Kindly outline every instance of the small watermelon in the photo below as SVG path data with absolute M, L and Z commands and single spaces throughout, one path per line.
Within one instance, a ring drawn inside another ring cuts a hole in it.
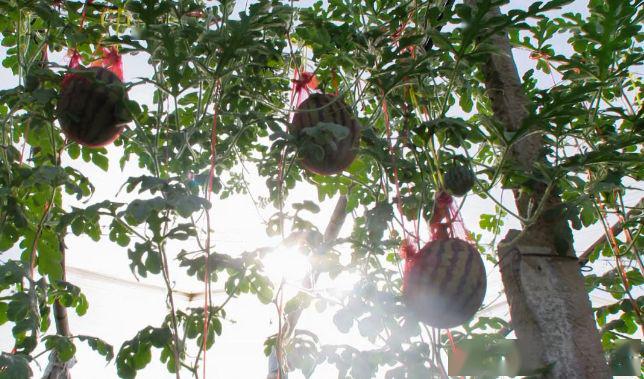
M 290 132 L 301 138 L 307 133 L 306 129 L 328 125 L 339 126 L 345 128 L 346 132 L 343 138 L 338 138 L 334 136 L 329 137 L 322 145 L 318 146 L 319 154 L 302 153 L 302 166 L 308 170 L 321 175 L 330 175 L 340 173 L 350 165 L 356 157 L 360 136 L 360 126 L 345 103 L 339 97 L 323 94 L 312 94 L 298 107 L 290 128 Z
M 63 131 L 68 138 L 88 147 L 101 147 L 109 144 L 116 140 L 123 131 L 127 122 L 132 121 L 124 105 L 127 98 L 127 93 L 120 79 L 113 72 L 101 67 L 91 67 L 89 68 L 82 68 L 77 72 L 66 75 L 61 85 L 61 92 L 57 107 L 57 116 Z
M 455 196 L 462 196 L 471 190 L 475 182 L 475 175 L 466 165 L 454 164 L 448 168 L 444 175 L 444 183 L 446 188 L 449 193 Z
M 482 304 L 486 290 L 486 274 L 482 258 L 474 246 L 457 238 L 435 240 L 427 244 L 421 249 L 405 274 L 403 293 L 405 303 L 412 312 L 422 321 L 433 327 L 440 328 L 451 328 L 463 324 L 473 317 Z
M 27 72 L 27 73 L 25 77 L 24 87 L 27 92 L 32 92 L 39 88 L 41 84 L 40 79 L 34 74 L 33 69 L 32 69 Z

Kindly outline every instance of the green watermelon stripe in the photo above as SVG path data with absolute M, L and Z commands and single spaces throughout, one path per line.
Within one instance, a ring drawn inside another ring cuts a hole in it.
M 313 118 L 313 113 L 311 110 L 311 102 L 309 101 L 305 101 L 305 107 L 300 108 L 304 111 L 298 114 L 302 116 L 302 122 L 301 126 L 303 128 L 308 126 L 312 126 L 315 120 Z
M 465 310 L 464 308 L 472 303 L 473 297 L 478 294 L 480 297 L 480 289 L 483 284 L 481 277 L 485 277 L 485 272 L 482 262 L 480 264 L 474 265 L 474 259 L 478 258 L 479 262 L 481 258 L 478 253 L 472 246 L 468 244 L 470 252 L 469 256 L 471 260 L 471 264 L 469 268 L 464 276 L 465 280 L 462 281 L 460 291 L 463 291 L 466 283 L 472 279 L 470 278 L 476 278 L 476 281 L 473 286 L 467 288 L 472 288 L 471 292 L 465 296 L 461 297 L 465 300 L 461 302 L 460 310 Z M 475 308 L 477 309 L 481 306 L 479 305 Z
M 476 283 L 475 282 L 472 290 L 465 299 L 461 306 L 462 307 L 468 304 L 472 304 L 472 301 L 476 299 L 477 301 L 476 303 L 477 305 L 474 311 L 475 312 L 479 309 L 482 304 L 482 301 L 485 293 L 486 281 L 485 271 L 480 267 L 477 277 Z M 475 298 L 478 297 L 479 299 Z
M 449 258 L 449 264 L 445 278 L 442 282 L 440 286 L 440 291 L 444 293 L 447 288 L 447 285 L 454 280 L 453 273 L 457 265 L 459 257 L 459 253 L 458 249 L 454 249 L 452 245 L 454 244 L 452 240 L 447 240 L 448 245 L 447 246 L 449 250 L 444 252 L 444 254 L 450 253 L 451 255 Z
M 325 113 L 328 103 L 324 97 L 313 95 L 312 97 L 316 107 L 317 111 L 318 119 L 317 123 L 326 121 Z
M 92 127 L 96 122 L 97 115 L 103 111 L 102 107 L 106 107 L 107 105 L 103 96 L 105 91 L 99 86 L 93 83 L 88 94 L 87 93 L 85 104 L 82 108 L 82 114 L 80 126 L 82 127 L 82 138 L 92 142 L 96 136 L 91 134 L 96 134 L 100 132 L 100 128 Z M 93 128 L 95 133 L 91 133 Z
M 478 310 L 481 306 L 485 294 L 484 281 L 486 282 L 484 274 L 478 277 L 472 292 L 467 296 L 466 300 L 462 303 L 461 308 L 473 303 L 472 302 L 473 300 L 477 300 L 476 302 L 477 306 L 472 310 L 474 312 L 468 318 L 468 319 L 472 317 Z M 480 289 L 483 288 L 483 291 Z
M 477 253 L 473 252 L 472 246 L 466 243 L 465 242 L 466 248 L 463 253 L 468 255 L 467 261 L 465 267 L 463 271 L 463 276 L 456 293 L 460 293 L 462 291 L 465 284 L 466 280 L 469 276 L 474 268 L 473 263 Z
M 70 81 L 71 85 L 68 90 L 64 91 L 64 96 L 66 99 L 66 112 L 69 116 L 70 112 L 74 116 L 73 121 L 75 123 L 83 123 L 82 116 L 79 120 L 77 113 L 72 111 L 74 109 L 84 109 L 86 106 L 90 96 L 85 86 L 87 79 L 76 74 Z M 72 107 L 72 110 L 67 108 Z
M 438 240 L 440 241 L 436 241 L 432 242 L 428 250 L 425 254 L 427 254 L 427 259 L 429 259 L 430 258 L 430 254 L 438 254 L 443 250 L 446 240 Z M 433 278 L 440 265 L 440 257 L 437 256 L 436 262 L 431 269 L 431 272 L 428 274 L 430 278 Z M 426 259 L 423 259 L 423 261 L 426 261 Z
M 336 100 L 338 99 L 330 99 L 331 103 L 330 102 L 331 114 L 334 123 L 346 126 L 348 129 L 350 124 L 348 124 L 345 118 L 345 113 L 346 113 L 343 108 L 339 101 Z

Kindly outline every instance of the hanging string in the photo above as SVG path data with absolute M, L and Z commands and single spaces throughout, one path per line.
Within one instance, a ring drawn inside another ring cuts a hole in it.
M 70 48 L 67 54 L 70 58 L 69 65 L 68 63 L 68 68 L 73 69 L 80 67 L 81 60 L 81 56 L 79 52 L 78 52 L 76 48 Z M 80 22 L 79 23 L 79 31 L 82 31 L 86 19 L 87 11 L 87 7 L 93 3 L 93 0 L 86 0 L 83 6 L 83 8 Z M 61 85 L 65 85 L 65 84 L 69 79 L 71 77 L 70 74 L 65 74 Z
M 211 300 L 210 295 L 211 289 L 209 260 L 211 248 L 211 225 L 210 210 L 206 210 L 206 224 L 207 230 L 205 248 L 204 281 L 204 303 L 203 308 L 204 312 L 203 325 L 203 335 L 202 340 L 203 360 L 202 375 L 204 379 L 207 378 L 207 347 L 209 328 Z M 206 198 L 210 204 L 212 196 L 216 162 L 216 153 L 218 117 L 218 105 L 221 88 L 221 81 L 217 79 L 213 91 L 215 93 L 213 109 L 213 119 L 211 131 L 210 160 L 209 174 Z
M 394 182 L 396 193 L 396 203 L 399 215 L 400 215 L 401 226 L 403 231 L 403 237 L 404 241 L 408 238 L 408 234 L 405 224 L 400 187 L 398 168 L 397 162 L 396 161 L 394 147 L 392 141 L 392 134 L 387 102 L 384 91 L 380 90 L 383 98 L 382 103 L 382 108 L 388 145 L 389 157 L 392 165 L 394 178 Z
M 462 352 L 462 350 L 456 346 L 450 329 L 447 329 L 446 332 L 451 349 L 452 353 Z M 466 378 L 464 376 L 460 376 L 461 379 L 462 379 Z
M 613 253 L 620 279 L 624 287 L 626 293 L 642 326 L 642 316 L 637 303 L 630 292 L 630 283 L 620 258 L 619 246 L 615 235 L 609 225 L 607 218 L 607 214 L 605 205 L 597 195 L 594 199 L 595 206 L 596 208 L 603 226 L 607 241 Z M 576 147 L 579 153 L 582 153 L 581 145 L 577 139 L 575 139 Z M 586 173 L 589 180 L 593 179 L 592 171 L 587 168 Z
M 81 19 L 79 24 L 79 28 L 81 29 L 84 27 L 84 23 L 86 19 L 87 10 L 88 6 L 93 4 L 93 0 L 86 0 L 84 5 L 83 7 Z
M 455 353 L 457 352 L 457 348 L 454 342 L 454 340 L 450 329 L 447 329 L 446 331 L 451 348 L 452 352 Z
M 101 43 L 99 39 L 97 51 L 101 51 L 102 55 L 101 57 L 90 64 L 90 67 L 103 67 L 111 71 L 123 82 L 123 71 L 121 55 L 120 55 L 116 46 L 106 47 L 100 47 Z M 81 64 L 81 57 L 77 49 L 73 48 L 69 50 L 70 60 L 68 67 L 72 69 L 80 68 Z M 79 30 L 82 30 L 87 19 L 87 11 L 89 6 L 93 4 L 94 0 L 86 0 L 83 6 L 81 18 L 79 24 Z M 69 77 L 68 73 L 63 80 L 63 85 Z M 117 22 L 120 23 L 120 20 L 117 16 Z M 102 15 L 101 17 L 101 24 L 102 22 Z
M 215 87 L 213 90 L 215 93 L 215 103 L 213 107 L 213 121 L 211 131 L 210 158 L 209 174 L 208 185 L 208 192 L 206 195 L 208 201 L 210 201 L 213 188 L 216 160 L 217 127 L 217 119 L 218 111 L 217 106 L 218 98 L 220 90 L 221 83 L 219 80 L 215 83 Z
M 452 196 L 443 191 L 438 191 L 435 198 L 433 215 L 429 223 L 430 231 L 430 236 L 432 240 L 449 238 L 461 235 L 471 242 L 471 238 L 453 201 Z M 416 232 L 416 246 L 413 246 L 406 238 L 401 247 L 401 256 L 405 262 L 404 270 L 407 274 L 419 258 L 419 222 L 414 219 L 414 225 Z M 408 94 L 415 109 L 420 109 L 420 122 L 431 120 L 426 106 L 420 106 L 416 97 L 412 86 L 410 85 Z M 383 100 L 383 110 L 390 152 L 392 155 L 391 134 L 386 100 Z M 403 24 L 392 36 L 397 46 L 407 24 L 411 21 L 411 13 L 408 18 Z M 402 207 L 400 201 L 397 167 L 394 165 L 394 176 L 396 183 L 399 210 L 402 219 Z M 453 354 L 457 351 L 451 332 L 448 328 L 446 332 Z M 412 59 L 416 58 L 414 45 L 405 48 L 402 52 L 408 51 Z M 403 275 L 403 288 L 405 288 L 409 275 Z M 438 170 L 438 157 L 433 150 L 435 165 Z M 426 44 L 431 49 L 432 42 L 431 37 Z M 406 77 L 402 79 L 406 85 L 409 79 Z M 444 16 L 441 12 L 438 20 Z M 441 185 L 440 180 L 437 185 Z
M 389 157 L 393 168 L 394 182 L 396 193 L 397 206 L 401 221 L 401 226 L 403 230 L 403 241 L 400 250 L 400 257 L 404 260 L 403 277 L 403 289 L 407 287 L 408 273 L 415 264 L 420 255 L 420 247 L 419 226 L 415 219 L 414 221 L 415 239 L 415 243 L 411 242 L 409 235 L 414 233 L 408 233 L 405 224 L 400 185 L 398 167 L 395 156 L 394 147 L 392 141 L 392 134 L 388 109 L 388 104 L 383 90 L 381 88 L 382 102 L 382 108 L 388 145 Z M 391 36 L 393 41 L 391 45 L 399 46 L 399 40 L 408 24 L 411 21 L 412 13 L 410 12 L 407 19 L 403 23 Z M 414 55 L 414 49 L 407 47 L 402 52 L 409 50 L 412 55 Z M 408 78 L 404 78 L 405 83 Z M 404 105 L 406 112 L 406 105 Z
M 339 80 L 336 73 L 335 69 L 333 70 L 332 71 L 332 84 L 331 82 L 332 87 L 334 90 L 334 94 L 335 96 L 339 96 Z
M 606 208 L 604 204 L 599 197 L 596 197 L 595 200 L 596 201 L 600 217 L 602 222 L 605 227 L 605 232 L 609 243 L 612 249 L 615 256 L 615 261 L 624 285 L 627 292 L 630 288 L 630 284 L 625 271 L 621 262 L 618 243 L 615 235 L 610 227 L 607 227 L 609 224 L 607 219 Z
M 405 238 L 402 242 L 400 249 L 400 257 L 404 262 L 403 273 L 404 271 L 403 280 L 403 292 L 408 286 L 409 276 L 408 274 L 412 268 L 416 263 L 419 257 L 419 250 L 416 244 L 412 243 L 409 239 Z
M 302 92 L 306 90 L 306 86 L 308 83 L 307 78 L 300 76 L 300 71 L 297 63 L 295 62 L 293 76 L 291 80 L 291 86 L 289 100 L 289 123 L 292 123 L 295 113 L 294 103 L 300 104 Z M 278 317 L 278 330 L 275 342 L 275 354 L 277 362 L 277 379 L 282 379 L 281 377 L 283 364 L 281 347 L 282 341 L 283 298 L 282 292 L 283 286 L 283 280 L 277 292 L 275 304 Z M 286 146 L 281 149 L 278 165 L 278 194 L 279 198 L 278 203 L 280 219 L 280 232 L 283 240 L 285 238 L 284 229 L 284 212 L 283 214 L 284 200 L 283 186 L 284 178 L 284 164 L 286 156 Z M 286 35 L 292 61 L 294 53 L 289 32 L 287 30 Z

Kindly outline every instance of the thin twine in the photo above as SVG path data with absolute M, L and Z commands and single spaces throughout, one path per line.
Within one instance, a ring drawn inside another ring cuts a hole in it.
M 620 260 L 619 253 L 619 248 L 616 237 L 612 230 L 609 226 L 606 214 L 605 206 L 599 197 L 595 197 L 595 201 L 599 212 L 598 212 L 603 224 L 605 225 L 605 231 L 604 233 L 615 256 L 615 261 L 619 272 L 620 278 L 626 291 L 628 292 L 630 288 L 630 284 Z M 581 154 L 582 150 L 578 140 L 575 140 L 577 149 Z M 586 173 L 589 179 L 593 178 L 592 172 L 587 168 Z M 634 307 L 638 316 L 640 313 L 638 307 Z M 624 227 L 625 231 L 628 228 Z
M 75 48 L 70 49 L 71 55 L 70 61 L 68 65 L 69 68 L 77 68 L 81 59 L 81 56 Z M 85 22 L 87 18 L 87 12 L 88 6 L 93 4 L 94 0 L 86 0 L 83 6 L 81 18 L 79 24 L 79 30 L 81 32 L 84 27 Z M 64 84 L 65 79 L 63 79 Z
M 84 25 L 84 23 L 86 19 L 87 7 L 92 4 L 93 4 L 93 0 L 86 0 L 84 5 L 83 7 L 81 19 L 79 24 L 79 28 L 82 29 Z
M 405 239 L 407 239 L 406 233 L 406 229 L 404 225 L 404 216 L 402 212 L 402 207 L 400 193 L 400 187 L 398 177 L 398 170 L 393 158 L 393 147 L 391 143 L 391 130 L 389 120 L 389 115 L 387 109 L 387 103 L 383 93 L 383 111 L 384 115 L 390 154 L 394 170 L 394 174 L 397 196 L 397 203 L 400 215 Z M 454 205 L 452 200 L 448 206 L 446 215 L 448 226 L 454 237 L 454 230 L 453 226 L 454 222 L 459 223 L 466 238 L 471 241 L 469 234 L 463 223 L 460 214 Z M 411 18 L 411 13 L 408 19 L 403 24 L 393 35 L 395 45 L 398 45 L 398 41 Z M 447 329 L 448 338 L 453 352 L 456 352 L 456 347 L 450 329 Z M 416 232 L 416 243 L 419 244 L 419 223 L 414 219 L 414 225 Z M 426 106 L 419 107 L 426 120 L 429 120 L 429 115 Z M 417 100 L 411 91 L 409 94 L 414 107 L 418 107 Z M 410 55 L 415 59 L 415 52 L 414 45 L 407 49 L 410 51 Z M 404 81 L 407 82 L 407 77 Z M 422 117 L 419 118 L 423 121 Z
M 447 329 L 446 331 L 451 348 L 453 353 L 456 353 L 457 349 L 450 329 Z
M 383 98 L 382 105 L 388 145 L 389 157 L 393 167 L 394 181 L 396 192 L 397 202 L 397 206 L 401 221 L 401 225 L 403 230 L 403 236 L 404 240 L 407 240 L 408 234 L 405 224 L 400 187 L 398 170 L 398 166 L 394 156 L 394 148 L 392 142 L 392 135 L 390 123 L 390 118 L 388 110 L 387 101 L 383 90 L 381 88 L 381 93 Z M 393 40 L 393 45 L 398 46 L 398 42 L 402 35 L 412 16 L 410 11 L 407 18 L 403 23 L 391 36 Z M 416 226 L 416 243 L 418 246 L 419 238 L 418 227 Z M 413 55 L 413 48 L 412 50 L 411 49 Z
M 276 338 L 276 356 L 278 364 L 277 378 L 281 379 L 282 367 L 282 350 L 281 352 L 282 324 L 283 296 L 281 292 L 282 287 L 281 283 L 277 295 L 279 299 L 275 303 L 278 315 L 278 332 Z M 280 224 L 280 230 L 283 240 L 284 238 L 283 190 L 284 174 L 284 163 L 286 155 L 286 147 L 284 147 L 280 153 L 278 165 L 278 190 L 279 200 Z M 294 101 L 299 104 L 301 97 L 301 91 L 296 90 L 300 71 L 296 62 L 294 70 L 289 100 L 289 122 L 292 122 L 295 115 L 293 108 Z M 287 39 L 291 57 L 294 55 L 293 48 L 287 31 Z M 294 98 L 297 92 L 297 100 Z
M 446 331 L 452 352 L 452 353 L 456 353 L 458 350 L 455 343 L 450 329 L 447 329 Z M 462 379 L 464 379 L 463 375 L 459 377 Z
M 395 154 L 394 149 L 392 142 L 392 135 L 390 123 L 390 119 L 388 110 L 387 101 L 383 91 L 381 91 L 383 96 L 382 105 L 382 109 L 384 117 L 384 122 L 386 130 L 387 141 L 388 143 L 389 157 L 393 168 L 394 180 L 397 202 L 397 208 L 400 215 L 402 230 L 403 228 L 403 238 L 407 240 L 408 234 L 405 225 L 399 179 L 397 162 L 396 161 L 394 155 Z
M 622 279 L 626 290 L 630 290 L 630 284 L 627 277 L 619 256 L 619 248 L 616 237 L 611 228 L 606 226 L 605 233 L 614 252 L 616 264 L 620 273 Z M 606 208 L 603 202 L 597 196 L 596 200 L 598 207 L 600 216 L 604 225 L 609 226 L 609 224 L 606 215 Z
M 207 226 L 204 273 L 204 304 L 203 306 L 204 312 L 202 346 L 203 352 L 203 360 L 202 375 L 204 379 L 206 378 L 207 366 L 206 368 L 207 358 L 207 344 L 209 328 L 210 308 L 211 304 L 210 299 L 210 272 L 209 261 L 211 245 L 211 229 L 210 208 L 206 212 L 206 222 Z M 218 124 L 217 120 L 218 114 L 218 104 L 221 86 L 221 83 L 218 79 L 215 85 L 215 102 L 213 108 L 213 119 L 211 131 L 210 158 L 210 162 L 208 186 L 208 191 L 205 198 L 210 202 L 213 190 L 213 184 L 215 172 L 216 160 L 217 128 Z

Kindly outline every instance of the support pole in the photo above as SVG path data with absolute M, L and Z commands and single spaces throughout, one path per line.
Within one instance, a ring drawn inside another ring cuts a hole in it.
M 511 230 L 499 245 L 500 269 L 512 320 L 522 357 L 523 367 L 547 378 L 606 378 L 610 377 L 588 295 L 585 290 L 583 279 L 572 246 L 564 256 L 557 253 L 557 237 L 564 233 L 571 233 L 570 226 L 559 220 L 550 220 L 538 215 L 522 232 Z M 522 87 L 507 35 L 503 32 L 495 35 L 483 42 L 496 48 L 481 67 L 494 115 L 508 132 L 518 131 L 528 114 L 528 101 Z M 528 173 L 533 172 L 534 164 L 542 160 L 543 136 L 533 133 L 514 144 L 509 152 L 509 160 L 516 166 Z M 543 185 L 534 184 L 530 191 L 514 190 L 517 209 L 524 218 L 528 218 L 544 197 L 543 210 L 558 206 L 562 201 Z M 499 7 L 493 7 L 486 17 L 500 16 Z M 476 9 L 479 0 L 465 0 L 466 4 Z

